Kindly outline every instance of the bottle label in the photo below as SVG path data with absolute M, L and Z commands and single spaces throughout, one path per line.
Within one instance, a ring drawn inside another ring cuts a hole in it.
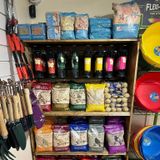
M 116 65 L 115 70 L 125 70 L 126 68 L 126 56 L 122 56 L 118 58 L 117 61 Z
M 35 70 L 38 71 L 43 72 L 43 60 L 42 62 L 41 58 L 36 58 L 34 59 L 35 63 Z
M 91 70 L 91 58 L 87 58 L 89 57 L 85 58 L 85 63 L 84 66 L 85 64 L 84 69 L 86 72 L 90 72 Z
M 113 58 L 107 57 L 106 60 L 106 71 L 112 72 L 113 71 L 113 67 L 114 59 Z
M 48 62 L 48 70 L 49 74 L 55 74 L 55 60 L 53 59 L 49 59 Z
M 103 58 L 102 57 L 100 58 L 96 58 L 95 70 L 98 71 L 102 71 L 103 69 Z

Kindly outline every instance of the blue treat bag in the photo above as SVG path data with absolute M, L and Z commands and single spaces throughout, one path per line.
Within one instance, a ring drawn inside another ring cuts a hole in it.
M 89 25 L 88 18 L 89 17 L 88 14 L 77 14 L 75 18 L 75 35 L 76 39 L 88 39 L 88 29 Z
M 102 27 L 106 28 L 111 27 L 112 22 L 110 18 L 91 18 L 89 19 L 90 27 L 92 26 L 101 27 Z
M 71 140 L 71 151 L 88 151 L 88 139 L 87 135 L 88 129 L 89 128 L 88 124 L 70 124 Z

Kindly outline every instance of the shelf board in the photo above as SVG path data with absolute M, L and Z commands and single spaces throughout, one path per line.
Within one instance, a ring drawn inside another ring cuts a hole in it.
M 98 155 L 96 156 L 101 155 L 110 155 L 106 149 L 105 151 L 101 152 L 89 152 L 91 151 L 87 152 L 72 152 L 68 151 L 64 152 L 35 152 L 36 157 L 37 156 L 38 156 L 42 155 L 40 156 L 44 155 L 42 156 L 46 155 L 50 156 L 51 155 L 55 156 L 60 155 L 73 155 L 71 156 L 80 155 L 94 156 Z M 113 154 L 116 155 L 120 155 L 118 156 L 125 155 L 126 155 L 126 153 L 121 153 L 117 154 Z
M 58 44 L 69 43 L 67 44 L 72 43 L 92 43 L 90 44 L 99 43 L 116 43 L 131 42 L 136 42 L 139 40 L 137 39 L 98 39 L 90 40 L 92 39 L 89 39 L 85 40 L 25 40 L 22 42 L 29 44 L 39 44 L 37 43 L 42 44 L 47 44 L 49 43 Z
M 54 111 L 50 112 L 44 112 L 44 115 L 49 117 L 50 116 L 58 116 L 56 117 L 61 116 L 130 116 L 130 112 L 93 112 L 77 111 Z

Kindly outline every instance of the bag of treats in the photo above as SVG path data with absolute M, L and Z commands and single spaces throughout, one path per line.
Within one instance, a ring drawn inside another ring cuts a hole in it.
M 53 149 L 53 138 L 52 140 L 53 136 L 52 123 L 51 121 L 46 121 L 42 128 L 39 129 L 35 128 L 34 131 L 35 135 L 36 147 L 36 151 L 39 152 L 43 152 L 52 151 Z
M 52 101 L 53 111 L 65 111 L 69 110 L 69 98 L 70 88 L 69 84 L 65 83 L 58 83 L 54 85 L 52 89 Z
M 73 12 L 63 12 L 65 13 L 60 13 L 60 17 L 61 31 L 61 39 L 75 39 L 74 29 L 75 17 L 76 14 Z
M 93 111 L 97 112 L 95 111 L 103 112 L 105 111 L 104 100 L 104 94 L 105 84 L 85 84 L 87 92 L 87 107 L 86 111 L 89 112 L 95 112 Z
M 34 93 L 38 100 L 42 110 L 45 112 L 47 112 L 51 111 L 51 94 L 52 84 L 50 83 L 33 83 L 32 85 L 32 89 Z
M 89 18 L 88 14 L 77 14 L 75 18 L 75 33 L 76 39 L 88 39 L 88 26 L 89 28 L 88 20 L 88 16 Z
M 124 128 L 122 124 L 111 124 L 109 125 L 105 125 L 106 143 L 107 147 L 107 148 L 109 152 L 109 154 L 125 153 L 126 152 L 126 148 L 124 140 Z
M 88 143 L 87 134 L 88 128 L 88 124 L 70 124 L 71 140 L 71 151 L 88 151 Z
M 113 38 L 136 38 L 138 37 L 138 33 L 140 24 L 140 15 L 141 17 L 140 9 L 137 3 L 133 1 L 124 3 L 120 4 L 117 4 L 113 3 L 112 7 L 114 12 L 113 29 Z
M 89 124 L 104 124 L 105 120 L 105 117 L 99 117 L 95 116 L 97 117 L 89 117 Z
M 105 134 L 103 125 L 97 124 L 90 124 L 89 127 L 88 135 L 89 145 L 89 149 L 90 151 L 101 152 L 104 150 L 104 136 Z
M 70 109 L 73 110 L 85 110 L 86 108 L 86 101 L 85 88 L 84 84 L 80 84 L 72 83 L 70 85 Z
M 70 141 L 70 137 L 69 126 L 67 125 L 54 125 L 53 134 L 53 141 L 54 151 L 59 151 L 57 152 L 62 151 L 69 151 Z

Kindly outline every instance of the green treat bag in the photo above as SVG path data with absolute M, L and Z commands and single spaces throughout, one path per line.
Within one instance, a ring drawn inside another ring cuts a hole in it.
M 70 85 L 70 109 L 76 111 L 84 111 L 86 108 L 86 99 L 85 88 L 84 84 L 72 83 Z

